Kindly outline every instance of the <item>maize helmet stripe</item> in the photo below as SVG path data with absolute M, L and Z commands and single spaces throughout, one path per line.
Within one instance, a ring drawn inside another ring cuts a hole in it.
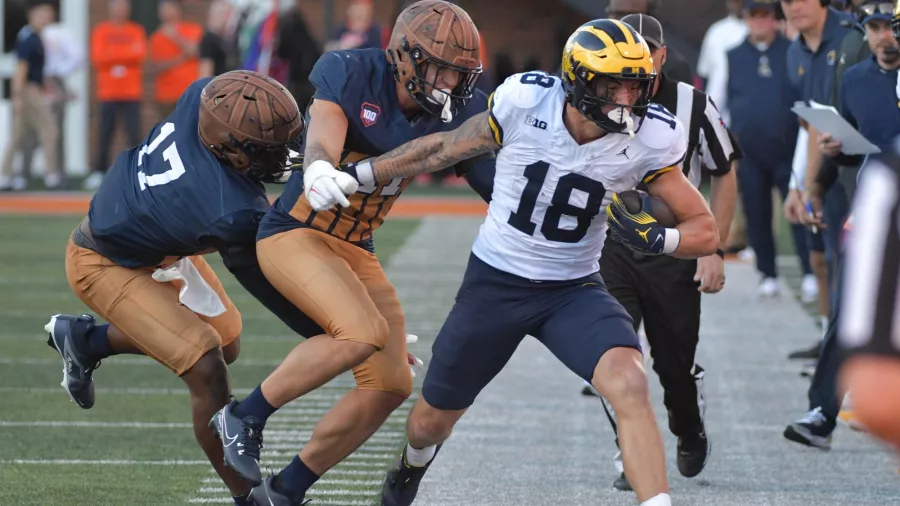
M 613 20 L 613 23 L 620 28 L 624 34 L 626 39 L 626 43 L 630 45 L 636 44 L 638 39 L 637 35 L 632 27 L 618 20 Z

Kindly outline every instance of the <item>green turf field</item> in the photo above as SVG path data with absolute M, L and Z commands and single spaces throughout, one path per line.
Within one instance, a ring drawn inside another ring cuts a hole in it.
M 3 504 L 46 506 L 76 502 L 99 505 L 229 504 L 228 495 L 195 442 L 190 424 L 189 398 L 179 379 L 157 364 L 140 356 L 107 359 L 95 373 L 98 400 L 92 410 L 81 410 L 73 404 L 59 386 L 62 376 L 59 356 L 47 346 L 43 327 L 53 313 L 80 313 L 86 310 L 68 288 L 64 270 L 64 251 L 68 236 L 81 218 L 0 216 L 0 277 L 3 289 L 0 293 L 0 390 L 5 403 L 0 415 L 0 482 L 4 491 Z M 244 318 L 241 357 L 230 369 L 232 385 L 241 398 L 273 369 L 299 340 L 238 285 L 213 254 L 207 256 Z M 318 504 L 372 504 L 385 470 L 392 462 L 403 441 L 402 427 L 410 401 L 357 453 L 321 480 L 309 495 Z M 343 377 L 280 411 L 267 426 L 263 463 L 275 471 L 288 462 L 304 442 L 318 417 L 352 384 L 352 377 Z M 378 255 L 384 263 L 417 227 L 419 220 L 390 220 L 378 233 Z

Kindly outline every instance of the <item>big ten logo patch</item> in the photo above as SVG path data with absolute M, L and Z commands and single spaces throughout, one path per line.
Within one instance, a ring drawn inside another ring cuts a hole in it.
M 546 122 L 529 115 L 527 116 L 525 121 L 526 125 L 532 126 L 538 128 L 542 130 L 546 130 L 548 126 Z
M 376 105 L 367 102 L 362 104 L 361 112 L 360 117 L 362 122 L 365 127 L 369 127 L 375 124 L 377 120 L 381 113 L 380 107 Z

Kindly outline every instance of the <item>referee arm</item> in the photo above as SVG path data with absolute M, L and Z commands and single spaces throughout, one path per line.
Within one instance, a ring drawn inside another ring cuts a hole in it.
M 722 251 L 728 240 L 737 196 L 736 160 L 741 157 L 741 152 L 734 137 L 724 124 L 720 114 L 712 100 L 707 95 L 701 123 L 700 148 L 703 164 L 711 175 L 710 209 L 715 220 L 719 235 L 718 253 Z M 705 293 L 717 293 L 724 285 L 724 266 L 723 257 L 717 254 L 699 259 L 695 280 L 700 283 L 699 290 Z
M 898 172 L 900 159 L 892 152 L 880 160 L 867 163 L 855 196 L 851 227 L 846 242 L 846 260 L 843 265 L 843 289 L 838 327 L 838 337 L 841 347 L 850 353 L 841 367 L 840 378 L 842 388 L 852 391 L 855 415 L 871 434 L 900 450 L 900 338 L 900 321 L 898 317 L 898 286 L 900 282 L 900 178 Z

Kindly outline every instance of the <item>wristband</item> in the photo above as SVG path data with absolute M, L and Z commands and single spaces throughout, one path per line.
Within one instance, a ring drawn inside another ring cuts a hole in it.
M 719 256 L 723 259 L 724 259 L 725 255 L 725 253 L 721 248 L 717 248 L 715 252 L 715 254 Z
M 361 186 L 373 186 L 376 184 L 373 167 L 370 161 L 363 161 L 355 164 L 356 173 L 355 177 L 359 182 Z
M 681 236 L 680 231 L 674 228 L 666 228 L 665 231 L 664 243 L 662 253 L 665 254 L 670 254 L 674 252 L 678 247 L 680 243 Z

